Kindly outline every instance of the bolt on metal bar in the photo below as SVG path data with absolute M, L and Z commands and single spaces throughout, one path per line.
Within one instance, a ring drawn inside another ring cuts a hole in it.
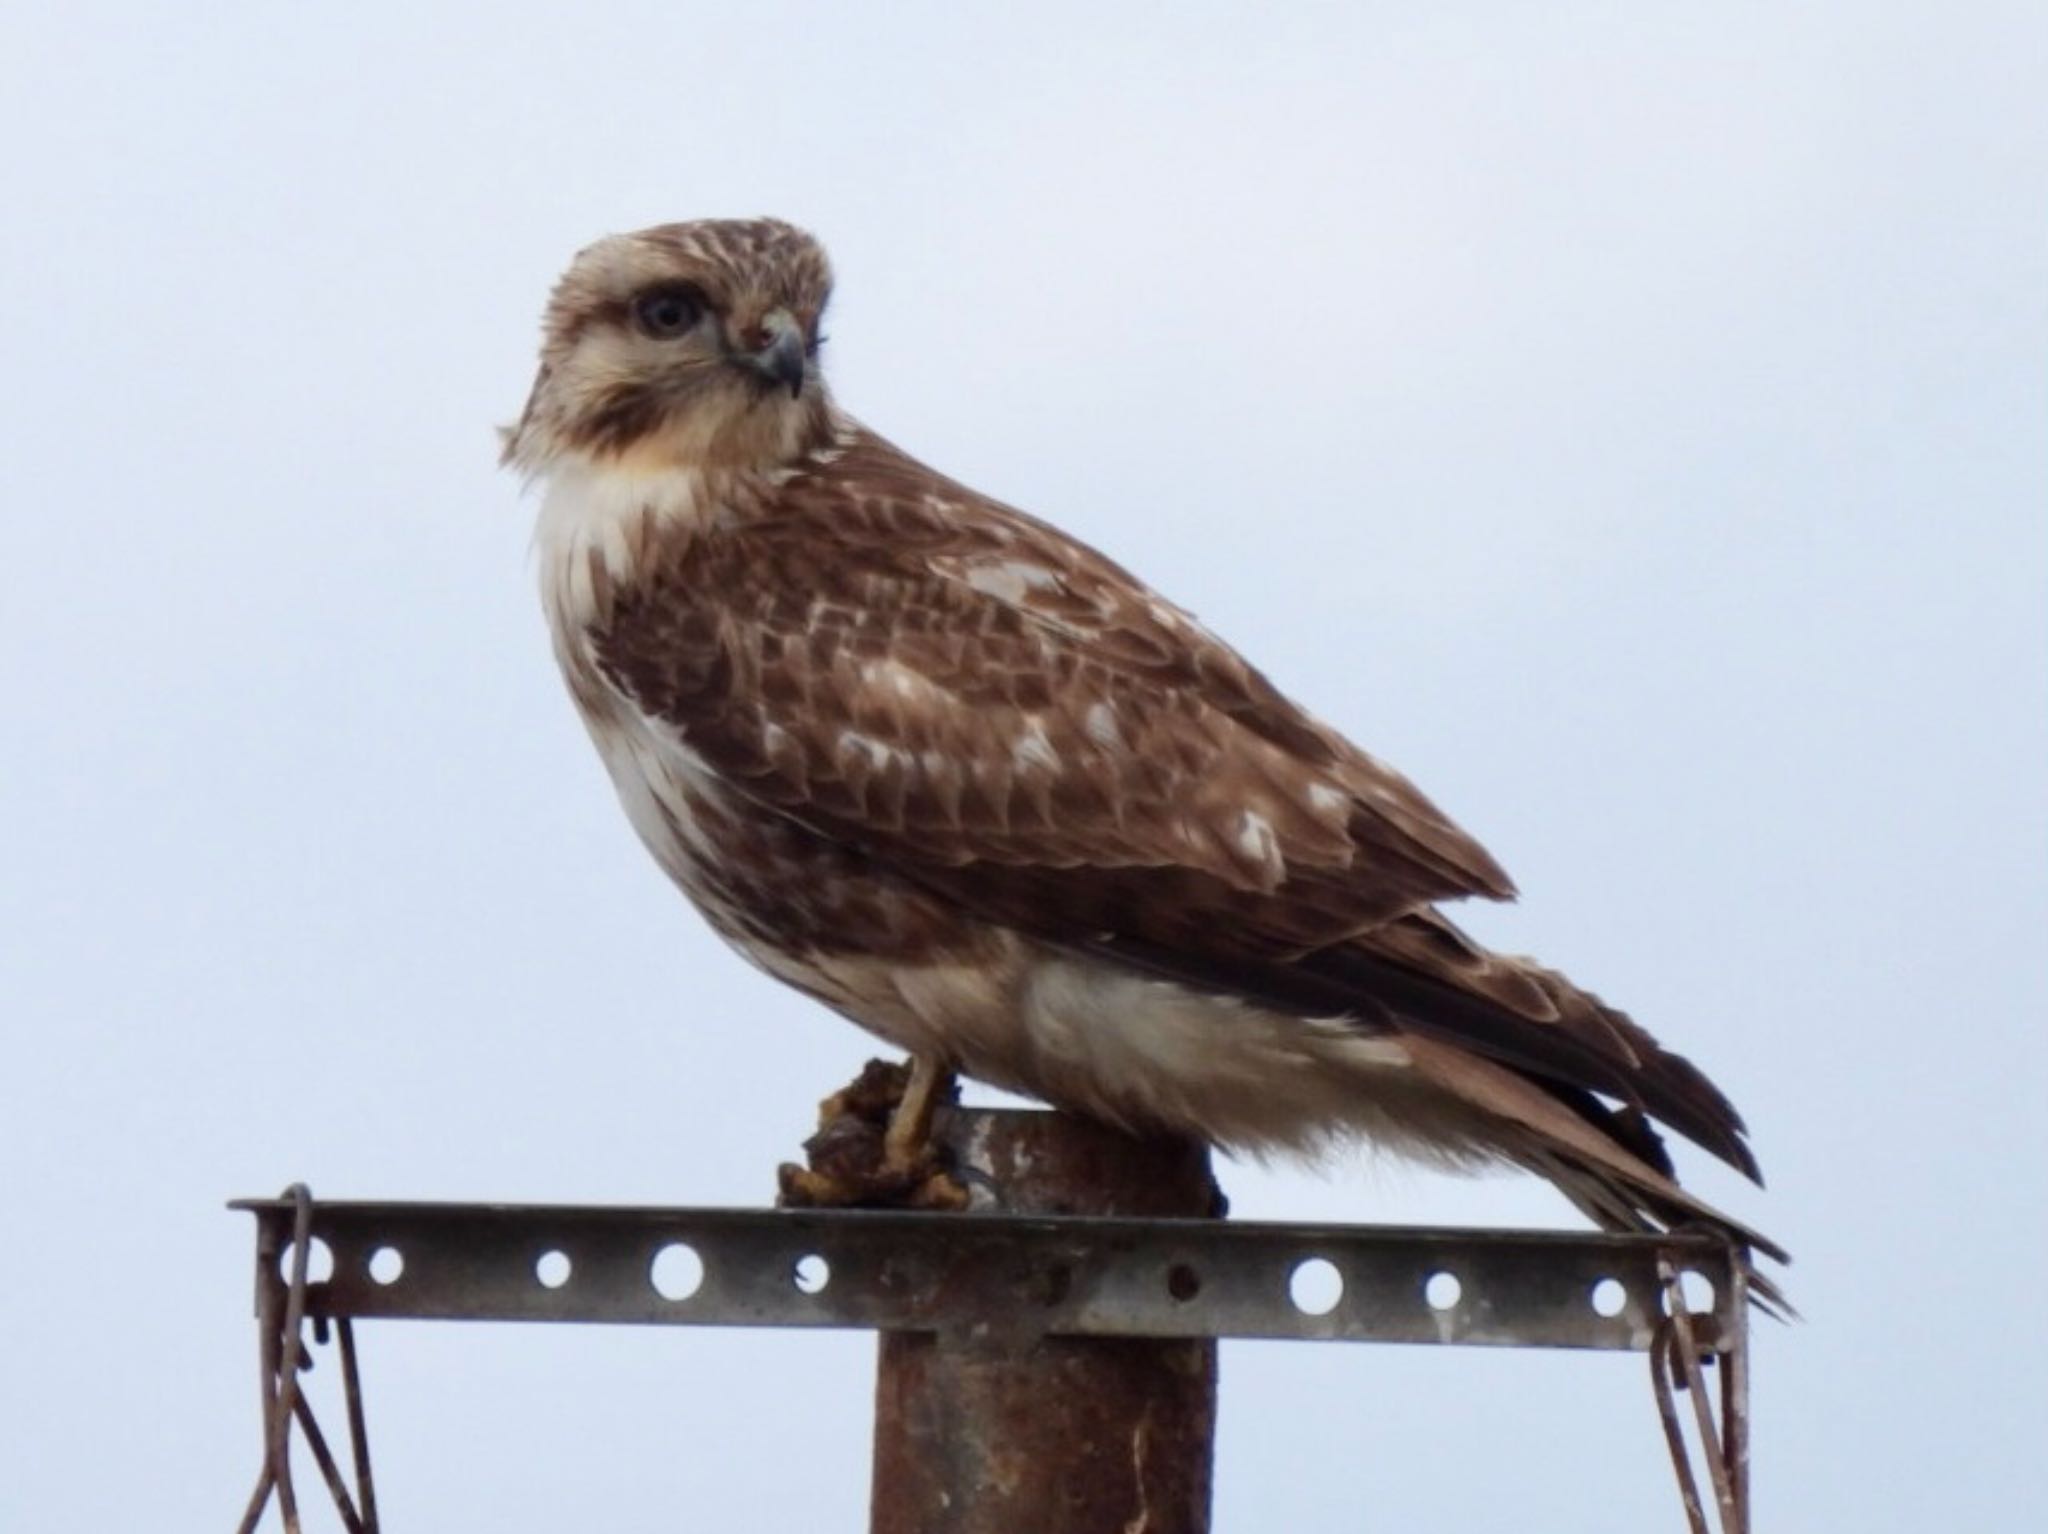
M 1712 1307 L 1689 1318 L 1701 1349 L 1721 1352 L 1745 1327 L 1740 1257 L 1714 1238 L 1693 1234 L 1625 1235 L 1003 1214 L 346 1202 L 315 1205 L 311 1236 L 332 1249 L 333 1276 L 306 1289 L 307 1316 L 924 1330 L 1008 1328 L 1024 1335 L 1261 1338 L 1648 1350 L 1666 1314 L 1659 1260 L 1712 1283 Z M 1296 1304 L 1291 1289 L 1298 1268 L 1319 1259 L 1343 1286 L 1327 1309 Z M 232 1206 L 254 1214 L 270 1251 L 288 1242 L 295 1206 L 283 1199 L 245 1199 Z

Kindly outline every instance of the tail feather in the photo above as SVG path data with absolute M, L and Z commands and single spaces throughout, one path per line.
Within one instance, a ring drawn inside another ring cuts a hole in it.
M 1702 1228 L 1735 1244 L 1746 1258 L 1757 1250 L 1781 1263 L 1790 1262 L 1780 1248 L 1753 1230 L 1692 1199 L 1651 1208 L 1654 1199 L 1617 1189 L 1612 1179 L 1570 1157 L 1541 1149 L 1531 1149 L 1518 1158 L 1528 1170 L 1547 1179 L 1582 1213 L 1605 1231 L 1627 1234 L 1659 1234 L 1669 1230 Z M 1799 1314 L 1777 1283 L 1750 1264 L 1747 1268 L 1747 1287 L 1753 1306 L 1777 1320 L 1796 1320 Z
M 1653 1232 L 1696 1223 L 1781 1262 L 1790 1260 L 1778 1244 L 1681 1188 L 1652 1117 L 1762 1183 L 1740 1114 L 1704 1074 L 1617 1010 L 1538 963 L 1489 953 L 1433 910 L 1422 910 L 1341 943 L 1280 962 L 1171 950 L 1117 936 L 1090 945 L 1135 968 L 1308 1017 L 1344 1018 L 1364 1034 L 1399 1037 L 1421 1076 L 1477 1114 L 1494 1153 L 1546 1177 L 1604 1229 Z M 1760 1278 L 1753 1292 L 1766 1310 L 1790 1311 L 1776 1288 Z
M 1522 1074 L 1430 1039 L 1412 1036 L 1404 1042 L 1416 1066 L 1432 1083 L 1508 1126 L 1500 1147 L 1508 1158 L 1550 1181 L 1577 1207 L 1605 1230 L 1650 1233 L 1697 1225 L 1783 1264 L 1791 1260 L 1783 1248 L 1766 1236 L 1680 1187 L 1669 1175 L 1609 1136 L 1609 1132 Z M 1774 1314 L 1791 1314 L 1791 1308 L 1773 1282 L 1756 1274 L 1751 1289 L 1761 1307 Z
M 1554 1012 L 1549 1019 L 1531 1019 L 1442 979 L 1352 944 L 1306 956 L 1300 964 L 1348 982 L 1395 1012 L 1404 1027 L 1477 1053 L 1531 1075 L 1610 1096 L 1656 1118 L 1761 1184 L 1761 1170 L 1745 1139 L 1746 1127 L 1735 1107 L 1689 1059 L 1667 1050 L 1628 1018 L 1554 972 L 1531 963 L 1488 955 L 1491 962 L 1510 965 L 1540 986 Z

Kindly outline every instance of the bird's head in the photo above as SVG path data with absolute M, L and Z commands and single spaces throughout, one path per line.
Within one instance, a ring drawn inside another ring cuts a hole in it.
M 829 406 L 815 358 L 832 275 L 823 250 L 808 234 L 779 220 L 760 219 L 684 222 L 606 238 L 580 252 L 556 286 L 546 310 L 538 374 L 520 422 L 504 434 L 504 462 L 540 476 L 568 461 L 628 463 L 643 467 L 764 468 L 787 462 L 823 433 Z

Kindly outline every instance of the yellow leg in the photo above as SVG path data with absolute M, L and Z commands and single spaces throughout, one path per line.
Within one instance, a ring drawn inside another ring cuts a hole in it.
M 927 1157 L 936 1107 L 952 1086 L 952 1074 L 940 1057 L 919 1054 L 912 1057 L 910 1077 L 897 1108 L 891 1117 L 884 1138 L 884 1165 L 892 1169 L 908 1169 L 922 1164 Z

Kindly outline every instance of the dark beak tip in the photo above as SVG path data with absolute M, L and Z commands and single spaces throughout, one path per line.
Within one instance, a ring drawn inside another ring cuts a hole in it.
M 755 365 L 770 379 L 786 388 L 793 399 L 801 394 L 808 370 L 808 360 L 804 338 L 799 332 L 788 330 L 777 335 L 771 343 L 754 354 Z

